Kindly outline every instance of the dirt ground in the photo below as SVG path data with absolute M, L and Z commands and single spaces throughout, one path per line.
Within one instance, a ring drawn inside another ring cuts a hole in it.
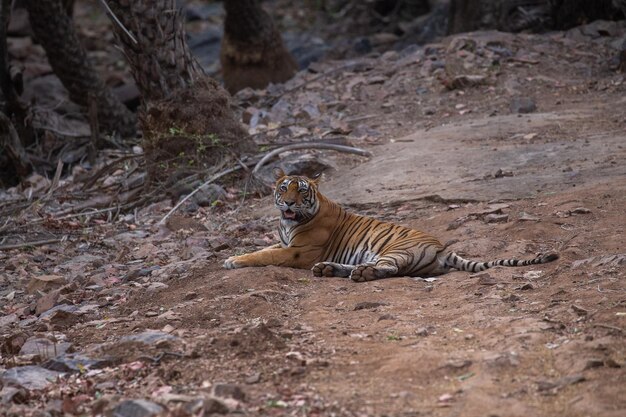
M 4 347 L 0 370 L 44 362 L 41 356 L 6 352 L 18 335 L 48 337 L 72 344 L 71 352 L 104 362 L 97 366 L 87 365 L 42 389 L 23 391 L 21 400 L 3 400 L 1 415 L 28 415 L 39 409 L 76 415 L 112 414 L 122 399 L 147 399 L 182 417 L 197 398 L 217 397 L 226 408 L 214 412 L 264 416 L 623 416 L 626 412 L 626 116 L 624 75 L 610 69 L 613 39 L 624 35 L 625 22 L 609 25 L 614 36 L 594 36 L 594 27 L 544 35 L 481 33 L 457 36 L 406 54 L 368 57 L 356 62 L 367 69 L 336 72 L 319 81 L 313 73 L 298 75 L 309 83 L 289 99 L 291 104 L 321 96 L 329 117 L 342 117 L 341 129 L 366 133 L 350 136 L 351 142 L 372 152 L 372 159 L 321 154 L 339 168 L 326 176 L 321 190 L 354 211 L 430 232 L 466 258 L 484 260 L 511 257 L 529 258 L 553 250 L 562 256 L 557 262 L 536 267 L 493 269 L 476 275 L 457 271 L 431 280 L 403 277 L 358 284 L 342 278 L 315 278 L 310 271 L 276 267 L 224 270 L 221 263 L 231 255 L 256 250 L 277 241 L 277 215 L 269 197 L 173 216 L 164 227 L 156 224 L 171 207 L 170 200 L 142 210 L 124 222 L 125 228 L 96 239 L 84 233 L 57 244 L 2 252 L 0 337 Z M 48 290 L 29 292 L 26 285 L 41 274 L 61 275 L 74 287 L 61 294 L 64 304 L 78 307 L 67 316 L 37 317 L 33 308 Z M 484 75 L 479 85 L 448 89 L 446 79 L 466 72 Z M 538 110 L 517 114 L 508 105 L 519 95 L 532 98 Z M 487 45 L 512 52 L 495 69 Z M 455 70 L 449 66 L 459 60 L 471 63 Z M 446 60 L 447 72 L 437 63 Z

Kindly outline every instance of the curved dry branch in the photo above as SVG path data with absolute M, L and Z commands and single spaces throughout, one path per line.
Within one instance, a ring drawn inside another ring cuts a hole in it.
M 335 144 L 314 142 L 310 142 L 306 143 L 303 143 L 287 145 L 273 150 L 266 154 L 255 166 L 252 172 L 252 177 L 272 158 L 280 154 L 288 151 L 308 149 L 327 149 L 347 153 L 355 154 L 361 156 L 370 157 L 371 153 L 363 149 L 349 146 Z

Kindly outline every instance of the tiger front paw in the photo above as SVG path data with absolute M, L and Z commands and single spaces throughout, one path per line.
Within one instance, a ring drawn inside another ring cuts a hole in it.
M 246 267 L 245 266 L 240 260 L 238 260 L 239 256 L 232 256 L 228 258 L 224 261 L 223 267 L 226 269 L 234 269 Z

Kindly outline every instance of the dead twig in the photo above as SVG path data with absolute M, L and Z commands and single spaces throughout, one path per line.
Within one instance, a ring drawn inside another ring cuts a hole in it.
M 125 34 L 131 39 L 134 44 L 138 44 L 138 42 L 134 36 L 132 34 L 121 22 L 118 18 L 113 12 L 105 0 L 100 0 L 100 3 L 105 7 L 106 11 L 106 12 L 115 23 L 116 25 L 120 27 Z
M 605 328 L 607 329 L 612 330 L 622 333 L 625 331 L 623 329 L 619 327 L 606 324 L 602 323 L 594 323 L 593 326 L 595 327 Z
M 26 247 L 31 247 L 42 246 L 48 244 L 56 243 L 64 241 L 65 237 L 63 238 L 51 239 L 38 241 L 26 242 L 18 244 L 15 244 L 0 246 L 0 251 L 4 251 L 23 248 Z
M 329 143 L 307 142 L 308 143 L 303 143 L 287 145 L 273 150 L 269 152 L 257 163 L 252 171 L 252 176 L 256 175 L 260 169 L 264 165 L 272 158 L 281 153 L 289 151 L 307 149 L 326 149 L 363 156 L 370 157 L 371 153 L 363 149 L 354 147 L 334 144 Z

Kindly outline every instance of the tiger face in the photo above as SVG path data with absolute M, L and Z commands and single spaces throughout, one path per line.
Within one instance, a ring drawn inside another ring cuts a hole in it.
M 317 184 L 319 176 L 312 179 L 302 176 L 298 176 L 286 175 L 281 169 L 276 169 L 274 173 L 277 180 L 274 193 L 276 207 L 281 211 L 281 222 L 288 224 L 296 224 L 305 222 L 314 217 L 319 208 L 317 196 Z

